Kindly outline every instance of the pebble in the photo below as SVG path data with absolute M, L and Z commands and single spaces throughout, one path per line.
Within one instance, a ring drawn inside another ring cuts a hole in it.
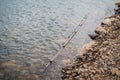
M 86 70 L 87 66 L 88 68 L 87 64 L 83 64 L 83 66 Z
M 120 77 L 120 70 L 118 70 L 117 72 L 116 70 L 116 75 Z
M 70 74 L 72 72 L 69 70 L 65 72 L 68 74 Z
M 103 27 L 99 27 L 95 29 L 95 33 L 99 35 L 102 35 L 107 33 L 107 32 Z
M 102 25 L 106 25 L 111 26 L 112 24 L 111 19 L 107 18 L 108 19 L 104 19 L 102 22 Z
M 89 70 L 93 73 L 96 73 L 96 71 L 94 70 Z
M 62 64 L 67 65 L 71 63 L 71 60 L 70 59 L 66 59 L 61 61 L 64 63 Z
M 105 72 L 103 68 L 100 68 L 100 69 L 102 72 L 103 74 Z
M 83 78 L 79 78 L 79 80 L 86 80 Z
M 112 68 L 111 71 L 113 75 L 117 73 L 115 72 L 118 71 L 118 68 Z

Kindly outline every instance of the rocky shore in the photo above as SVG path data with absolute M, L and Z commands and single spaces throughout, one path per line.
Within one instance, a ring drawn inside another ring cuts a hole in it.
M 74 63 L 68 65 L 61 70 L 62 74 L 62 80 L 120 80 L 120 2 L 116 2 L 118 3 L 115 3 L 117 7 L 115 10 L 115 14 L 113 16 L 107 17 L 101 22 L 101 26 L 95 29 L 95 32 L 96 34 L 89 35 L 93 40 L 85 46 L 83 51 L 77 56 L 75 61 L 74 62 Z

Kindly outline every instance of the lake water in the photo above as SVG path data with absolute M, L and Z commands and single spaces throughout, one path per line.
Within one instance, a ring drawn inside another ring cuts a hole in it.
M 0 0 L 0 66 L 0 80 L 28 80 L 38 80 L 35 78 L 39 78 L 39 76 L 35 76 L 34 75 L 35 79 L 31 79 L 23 77 L 21 76 L 28 76 L 28 74 L 32 72 L 37 73 L 41 72 L 39 70 L 44 67 L 45 63 L 49 61 L 62 47 L 63 44 L 68 36 L 74 31 L 75 27 L 79 24 L 80 20 L 85 16 L 83 15 L 90 13 L 89 16 L 94 15 L 100 19 L 96 18 L 96 21 L 100 21 L 105 15 L 113 14 L 112 13 L 114 6 L 111 4 L 113 4 L 115 0 Z M 16 68 L 17 70 L 13 69 Z

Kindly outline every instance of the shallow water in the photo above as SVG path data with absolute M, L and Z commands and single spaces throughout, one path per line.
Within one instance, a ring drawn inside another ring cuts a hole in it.
M 15 77 L 19 78 L 16 76 L 16 72 L 22 72 L 17 75 L 22 75 L 26 73 L 27 76 L 30 73 L 35 74 L 39 73 L 44 66 L 49 60 L 51 58 L 60 50 L 67 37 L 71 34 L 82 18 L 85 14 L 89 13 L 90 16 L 94 14 L 95 23 L 95 25 L 98 20 L 98 22 L 106 15 L 107 15 L 111 14 L 114 7 L 109 5 L 113 4 L 114 0 L 63 0 L 0 0 L 0 62 L 1 66 L 0 70 L 2 73 L 0 74 L 4 73 L 4 77 L 6 76 L 8 77 L 3 79 L 5 79 L 9 78 L 10 80 L 14 80 Z M 15 64 L 16 66 L 17 64 L 18 71 L 14 70 L 10 71 L 12 66 L 16 68 Z M 4 69 L 4 67 L 8 67 L 8 70 Z M 8 74 L 12 72 L 13 73 L 12 75 Z M 7 64 L 2 64 L 5 63 Z

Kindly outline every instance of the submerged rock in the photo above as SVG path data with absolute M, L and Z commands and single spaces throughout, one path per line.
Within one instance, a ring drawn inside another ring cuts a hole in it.
M 12 67 L 16 68 L 19 67 L 15 62 L 11 61 L 7 61 L 7 62 L 1 64 L 2 67 L 8 67 L 8 68 Z
M 89 37 L 94 40 L 97 36 L 98 38 L 98 35 L 96 34 L 88 34 Z

